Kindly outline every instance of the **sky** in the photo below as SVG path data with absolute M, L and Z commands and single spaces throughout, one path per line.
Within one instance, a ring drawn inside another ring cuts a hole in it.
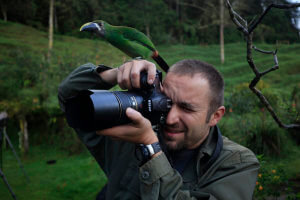
M 299 30 L 300 28 L 300 16 L 297 18 L 297 26 Z M 288 0 L 289 2 L 294 3 L 300 3 L 300 0 Z M 298 11 L 299 15 L 300 15 L 300 7 L 298 7 Z

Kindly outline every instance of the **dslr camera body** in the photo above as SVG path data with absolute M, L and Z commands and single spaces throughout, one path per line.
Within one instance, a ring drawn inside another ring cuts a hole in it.
M 138 111 L 154 125 L 165 124 L 165 119 L 172 105 L 171 100 L 162 93 L 160 89 L 160 85 L 162 81 L 162 73 L 157 70 L 156 76 L 153 84 L 149 85 L 147 82 L 147 73 L 143 71 L 141 74 L 140 84 L 142 88 L 129 91 L 119 91 L 97 90 L 84 90 L 79 92 L 76 96 L 69 98 L 66 102 L 65 107 L 67 122 L 72 128 L 90 132 L 93 131 L 109 128 L 116 126 L 130 123 L 131 121 L 125 113 L 127 108 L 130 107 Z

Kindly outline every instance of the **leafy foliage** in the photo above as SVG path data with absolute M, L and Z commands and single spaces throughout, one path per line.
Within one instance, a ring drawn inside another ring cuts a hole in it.
M 148 35 L 153 39 L 155 44 L 168 43 L 196 44 L 200 43 L 205 44 L 219 43 L 219 0 L 204 1 L 198 0 L 195 1 L 187 0 L 174 1 L 170 0 L 106 0 L 99 1 L 95 0 L 65 0 L 65 1 L 55 1 L 55 15 L 54 24 L 56 33 L 81 37 L 90 37 L 90 35 L 85 33 L 78 33 L 79 27 L 86 22 L 98 19 L 102 19 L 114 25 L 122 25 L 134 27 Z M 283 10 L 274 9 L 266 17 L 260 26 L 260 31 L 255 40 L 262 42 L 273 43 L 277 41 L 289 42 L 290 43 L 299 41 L 298 31 L 295 27 L 295 22 L 298 16 L 296 9 Z M 47 30 L 49 13 L 49 0 L 27 0 L 23 1 L 15 0 L 2 0 L 0 4 L 3 17 L 6 15 L 9 21 L 13 21 L 32 26 L 41 30 Z M 267 5 L 275 2 L 268 0 L 230 0 L 235 10 L 248 20 L 249 23 L 265 9 Z M 235 42 L 243 40 L 229 18 L 228 13 L 225 11 L 225 37 L 225 42 Z M 288 0 L 279 0 L 275 3 L 281 3 L 288 4 Z
M 298 199 L 300 194 L 296 185 L 288 179 L 291 179 L 291 173 L 286 166 L 288 165 L 284 162 L 276 160 L 272 161 L 266 157 L 262 154 L 256 156 L 259 160 L 261 166 L 259 172 L 256 183 L 256 187 L 254 193 L 255 198 L 260 200 L 267 199 L 276 199 L 280 197 L 285 199 L 294 200 Z M 292 164 L 297 164 L 296 162 Z M 298 177 L 293 177 L 296 178 Z

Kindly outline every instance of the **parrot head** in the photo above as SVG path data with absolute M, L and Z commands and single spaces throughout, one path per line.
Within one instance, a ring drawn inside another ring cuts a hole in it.
M 88 31 L 93 32 L 100 36 L 104 38 L 105 36 L 106 31 L 105 30 L 106 28 L 109 24 L 106 22 L 102 20 L 95 20 L 97 21 L 89 22 L 84 24 L 80 27 L 80 31 Z

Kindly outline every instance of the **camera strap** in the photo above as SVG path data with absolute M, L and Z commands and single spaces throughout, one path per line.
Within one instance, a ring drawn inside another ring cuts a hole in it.
M 204 166 L 201 170 L 201 174 L 204 174 L 212 165 L 217 159 L 219 156 L 223 148 L 223 139 L 220 131 L 218 127 L 219 126 L 215 126 L 216 131 L 214 131 L 215 137 L 217 137 L 217 139 L 216 146 L 212 155 L 209 159 L 209 160 L 205 162 Z M 218 133 L 215 133 L 216 132 Z

